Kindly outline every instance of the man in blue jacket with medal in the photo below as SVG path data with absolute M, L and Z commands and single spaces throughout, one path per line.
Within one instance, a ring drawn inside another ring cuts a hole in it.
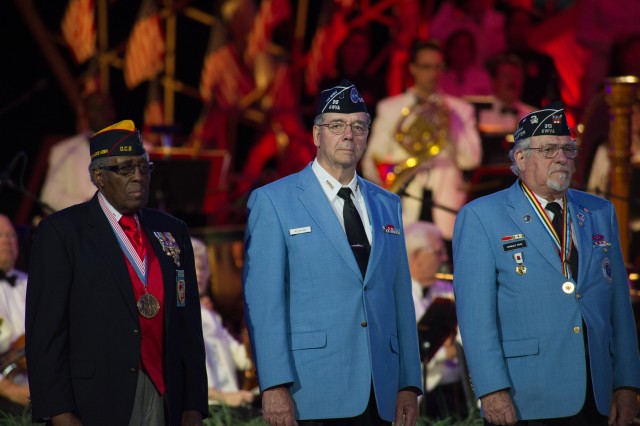
M 515 144 L 510 153 L 512 168 L 518 179 L 510 188 L 471 202 L 459 212 L 454 229 L 454 286 L 459 324 L 475 393 L 481 402 L 486 425 L 625 425 L 631 422 L 637 411 L 636 395 L 640 385 L 640 365 L 635 325 L 630 303 L 628 279 L 620 247 L 617 219 L 613 205 L 607 200 L 569 188 L 578 149 L 570 134 L 563 107 L 551 106 L 522 117 L 514 134 Z

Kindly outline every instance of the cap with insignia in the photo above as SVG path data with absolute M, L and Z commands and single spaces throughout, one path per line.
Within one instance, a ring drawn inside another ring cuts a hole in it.
M 354 84 L 344 78 L 339 85 L 322 91 L 316 109 L 316 116 L 325 113 L 341 113 L 346 114 L 358 112 L 367 112 L 364 101 Z
M 144 154 L 146 151 L 142 142 L 142 138 L 140 132 L 135 128 L 135 124 L 130 120 L 124 120 L 98 131 L 90 139 L 90 147 L 91 161 L 101 157 L 122 156 L 138 156 Z
M 540 110 L 531 112 L 520 120 L 514 134 L 514 140 L 516 143 L 520 140 L 531 137 L 548 135 L 553 136 L 571 136 L 563 106 L 559 103 L 553 103 Z

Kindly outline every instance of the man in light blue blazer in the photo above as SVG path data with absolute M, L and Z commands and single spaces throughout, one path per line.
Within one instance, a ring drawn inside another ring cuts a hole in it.
M 628 280 L 620 246 L 616 213 L 610 201 L 569 188 L 578 149 L 571 137 L 562 106 L 551 106 L 533 112 L 521 119 L 514 135 L 515 144 L 510 153 L 512 169 L 519 178 L 510 188 L 468 203 L 458 214 L 454 230 L 454 284 L 459 325 L 476 396 L 481 400 L 486 425 L 628 425 L 637 413 L 636 395 L 640 385 L 640 364 L 634 319 L 630 304 Z
M 341 84 L 321 93 L 313 133 L 317 156 L 313 163 L 300 172 L 255 190 L 249 199 L 243 277 L 246 320 L 261 390 L 264 419 L 273 426 L 303 424 L 386 425 L 395 420 L 397 424 L 414 425 L 417 417 L 417 397 L 421 392 L 420 363 L 408 265 L 402 226 L 400 201 L 398 197 L 357 176 L 356 167 L 365 149 L 370 120 L 363 100 L 354 86 L 345 79 Z

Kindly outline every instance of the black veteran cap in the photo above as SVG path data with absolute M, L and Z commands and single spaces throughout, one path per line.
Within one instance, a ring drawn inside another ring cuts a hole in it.
M 146 151 L 143 145 L 140 133 L 135 127 L 133 121 L 129 120 L 123 120 L 99 131 L 90 138 L 90 145 L 91 161 L 101 157 L 122 156 L 136 156 L 144 154 Z
M 542 136 L 546 135 L 557 136 L 571 136 L 563 106 L 559 103 L 554 103 L 549 105 L 541 110 L 532 112 L 527 115 L 520 120 L 514 134 L 514 141 L 517 142 L 523 139 L 535 136 Z
M 335 112 L 347 114 L 357 112 L 367 112 L 364 101 L 354 84 L 345 79 L 338 85 L 322 91 L 317 105 L 316 116 L 325 113 Z

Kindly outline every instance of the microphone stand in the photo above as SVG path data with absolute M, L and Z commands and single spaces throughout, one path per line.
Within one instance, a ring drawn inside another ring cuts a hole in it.
M 458 210 L 452 209 L 446 206 L 444 206 L 433 201 L 432 199 L 426 200 L 422 197 L 418 197 L 408 193 L 406 190 L 409 185 L 414 179 L 418 172 L 423 170 L 419 170 L 409 179 L 400 187 L 396 193 L 400 197 L 406 197 L 420 202 L 428 206 L 442 210 L 457 216 Z

